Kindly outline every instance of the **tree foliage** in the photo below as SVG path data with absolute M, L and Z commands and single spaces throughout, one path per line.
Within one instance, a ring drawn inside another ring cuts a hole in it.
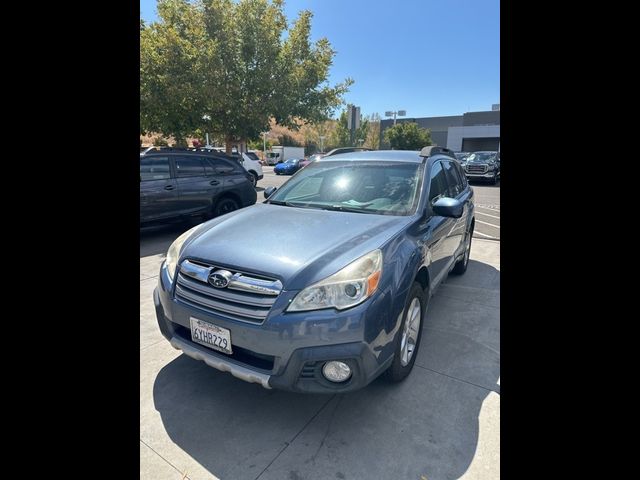
M 417 123 L 413 122 L 399 122 L 394 126 L 387 128 L 384 132 L 384 140 L 392 149 L 405 150 L 419 150 L 426 146 L 432 145 L 431 135 L 430 130 L 419 127 Z
M 330 137 L 330 143 L 333 148 L 355 146 L 360 146 L 364 143 L 358 141 L 361 140 L 365 141 L 367 137 L 369 128 L 369 122 L 367 118 L 362 116 L 358 130 L 356 129 L 353 142 L 351 142 L 351 138 L 350 131 L 348 127 L 348 110 L 343 110 L 337 121 L 337 124 Z
M 166 136 L 172 135 L 178 143 L 198 129 L 223 135 L 228 145 L 231 141 L 258 138 L 261 131 L 268 129 L 271 117 L 280 125 L 296 129 L 300 121 L 317 122 L 324 120 L 338 107 L 352 82 L 349 78 L 333 86 L 328 85 L 329 70 L 335 53 L 326 37 L 314 42 L 310 42 L 311 12 L 303 10 L 290 28 L 284 15 L 283 0 L 203 0 L 193 3 L 186 0 L 158 0 L 159 21 L 141 27 L 140 106 L 141 133 L 155 130 Z M 202 120 L 207 114 L 211 120 Z

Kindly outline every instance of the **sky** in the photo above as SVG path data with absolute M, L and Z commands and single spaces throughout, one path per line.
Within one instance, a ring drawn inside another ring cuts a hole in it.
M 313 14 L 311 40 L 326 37 L 336 52 L 329 79 L 332 85 L 350 76 L 354 81 L 344 100 L 360 107 L 362 116 L 376 112 L 384 119 L 385 111 L 406 110 L 408 117 L 460 115 L 468 111 L 491 110 L 492 104 L 500 103 L 500 63 L 499 0 L 285 0 L 285 13 L 292 22 L 301 10 L 310 10 Z M 146 22 L 157 21 L 156 0 L 140 0 L 140 15 Z

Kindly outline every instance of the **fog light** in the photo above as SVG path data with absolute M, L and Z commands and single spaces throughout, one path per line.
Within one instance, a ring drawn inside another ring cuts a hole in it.
M 350 378 L 351 374 L 351 370 L 349 366 L 345 363 L 337 361 L 331 361 L 326 363 L 323 367 L 322 371 L 325 378 L 332 382 L 343 382 Z

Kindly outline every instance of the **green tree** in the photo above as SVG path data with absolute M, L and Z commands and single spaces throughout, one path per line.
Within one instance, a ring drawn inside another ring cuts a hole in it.
M 156 131 L 181 140 L 197 129 L 204 129 L 202 117 L 208 114 L 207 130 L 223 135 L 229 151 L 232 142 L 259 137 L 261 131 L 268 130 L 271 117 L 279 124 L 296 130 L 300 122 L 316 122 L 326 119 L 342 102 L 342 97 L 353 82 L 350 78 L 333 86 L 328 85 L 329 70 L 335 53 L 326 37 L 314 42 L 310 42 L 311 12 L 302 10 L 290 29 L 284 14 L 283 0 L 204 0 L 194 3 L 183 0 L 159 0 L 158 6 L 159 21 L 141 28 L 141 75 L 140 114 L 141 132 Z
M 343 110 L 337 121 L 337 124 L 330 137 L 330 144 L 333 148 L 355 146 L 361 146 L 362 142 L 358 142 L 361 138 L 364 142 L 367 138 L 369 127 L 369 122 L 367 118 L 363 116 L 361 119 L 360 124 L 354 135 L 354 141 L 351 143 L 351 135 L 348 127 L 347 114 L 348 110 Z
M 432 145 L 431 135 L 430 130 L 419 127 L 417 123 L 413 122 L 402 122 L 386 129 L 384 133 L 384 140 L 392 149 L 405 150 L 419 150 L 426 146 Z
M 291 146 L 298 147 L 302 146 L 301 143 L 294 138 L 292 136 L 285 133 L 279 136 L 278 137 L 278 145 L 285 146 Z
M 364 143 L 364 147 L 374 150 L 380 149 L 380 118 L 379 114 L 375 113 L 368 117 L 368 129 Z

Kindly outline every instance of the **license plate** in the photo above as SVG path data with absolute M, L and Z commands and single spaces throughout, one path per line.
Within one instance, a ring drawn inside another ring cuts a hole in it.
M 191 334 L 193 341 L 218 351 L 229 354 L 232 354 L 230 331 L 207 322 L 192 317 L 190 318 Z

